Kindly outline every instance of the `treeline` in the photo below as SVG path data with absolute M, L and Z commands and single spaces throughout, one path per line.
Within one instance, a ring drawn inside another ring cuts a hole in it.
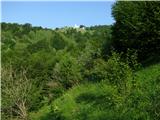
M 160 89 L 157 87 L 156 91 L 153 90 L 146 93 L 144 97 L 151 97 L 154 92 L 157 96 L 153 98 L 149 98 L 145 105 L 140 97 L 142 94 L 138 91 L 140 86 L 135 77 L 135 72 L 140 69 L 140 64 L 144 65 L 159 62 L 160 54 L 160 9 L 159 2 L 148 2 L 144 1 L 142 2 L 116 2 L 112 9 L 112 14 L 116 21 L 114 25 L 108 26 L 107 25 L 99 26 L 85 27 L 85 29 L 77 28 L 64 28 L 52 30 L 50 29 L 39 27 L 32 27 L 32 25 L 27 23 L 23 25 L 7 23 L 1 23 L 2 33 L 1 41 L 2 57 L 1 61 L 2 63 L 2 117 L 5 119 L 30 119 L 29 113 L 37 111 L 43 106 L 50 105 L 55 100 L 60 97 L 75 86 L 82 84 L 92 84 L 102 83 L 108 86 L 109 91 L 115 89 L 116 95 L 123 101 L 118 101 L 118 97 L 112 100 L 118 102 L 112 106 L 107 104 L 103 105 L 103 97 L 112 96 L 112 91 L 104 95 L 105 91 L 102 90 L 100 95 L 97 98 L 93 97 L 97 94 L 94 90 L 93 96 L 87 95 L 79 99 L 92 98 L 97 102 L 98 101 L 98 107 L 103 106 L 104 110 L 112 109 L 110 118 L 116 111 L 125 108 L 120 104 L 128 99 L 124 112 L 127 112 L 123 116 L 120 112 L 121 118 L 117 115 L 117 120 L 131 117 L 131 119 L 150 119 L 154 118 L 158 120 L 160 116 L 157 112 L 159 112 L 159 97 L 158 92 Z M 61 118 L 56 117 L 54 112 L 52 119 L 57 120 Z M 79 119 L 82 120 L 86 120 L 82 113 Z M 143 106 L 142 111 L 140 107 L 136 107 L 136 104 Z M 158 77 L 153 80 L 158 83 L 159 78 Z M 156 84 L 148 84 L 153 86 Z M 130 107 L 133 110 L 129 111 Z

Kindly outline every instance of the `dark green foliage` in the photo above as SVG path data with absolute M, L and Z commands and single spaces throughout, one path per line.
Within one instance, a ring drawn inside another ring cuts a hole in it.
M 54 36 L 51 44 L 52 46 L 53 47 L 57 50 L 64 49 L 67 43 L 66 42 L 64 38 L 63 39 L 64 36 L 62 34 L 56 33 Z
M 28 45 L 27 50 L 28 48 L 28 52 L 33 53 L 43 50 L 46 50 L 46 52 L 49 48 L 48 43 L 44 40 L 40 40 L 42 41 L 38 41 L 37 43 L 34 43 L 30 45 Z
M 150 1 L 141 1 L 143 2 L 137 1 L 135 2 L 131 1 L 129 2 L 119 1 L 117 2 L 116 2 L 112 9 L 112 14 L 116 21 L 112 28 L 112 37 L 114 46 L 117 50 L 126 52 L 128 48 L 137 50 L 139 60 L 143 61 L 154 55 L 160 55 L 159 53 L 160 49 L 160 32 L 159 34 L 160 28 L 160 2 L 156 1 L 148 2 Z

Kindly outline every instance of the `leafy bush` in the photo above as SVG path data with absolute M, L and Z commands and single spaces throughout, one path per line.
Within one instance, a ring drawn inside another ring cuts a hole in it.
M 109 57 L 107 61 L 104 60 L 99 58 L 92 61 L 92 63 L 90 63 L 90 67 L 85 72 L 85 78 L 86 76 L 89 81 L 91 81 L 95 82 L 100 81 L 106 81 L 106 82 L 116 86 L 120 88 L 122 88 L 126 87 L 128 83 L 132 78 L 132 70 L 129 65 L 130 64 L 126 62 L 122 59 L 120 54 L 114 52 L 113 51 L 112 56 Z M 130 62 L 132 61 L 131 59 Z
M 128 64 L 124 62 L 121 58 L 121 55 L 117 54 L 118 53 L 113 53 L 111 57 L 108 59 L 107 64 L 106 70 L 107 72 L 107 78 L 111 84 L 112 84 L 116 85 L 120 87 L 124 87 L 126 86 L 128 81 L 132 79 L 132 70 Z

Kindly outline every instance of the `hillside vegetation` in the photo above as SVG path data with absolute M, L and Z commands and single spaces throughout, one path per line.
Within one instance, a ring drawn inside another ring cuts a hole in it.
M 39 27 L 34 27 L 28 23 L 22 25 L 15 23 L 1 23 L 2 30 L 1 35 L 1 45 L 2 61 L 1 69 L 2 75 L 1 79 L 2 93 L 2 116 L 3 120 L 159 120 L 160 118 L 160 2 L 156 1 L 152 2 L 140 1 L 142 2 L 127 2 L 117 1 L 112 8 L 112 14 L 116 22 L 112 25 L 98 25 L 89 27 L 79 28 L 66 27 L 62 28 L 50 29 Z
M 118 91 L 117 87 L 107 84 L 103 82 L 92 84 L 85 84 L 74 87 L 62 96 L 54 101 L 49 105 L 41 108 L 38 112 L 32 113 L 31 114 L 33 120 L 78 120 L 115 120 L 129 120 L 127 119 L 135 120 L 140 118 L 141 119 L 150 120 L 155 119 L 159 119 L 160 108 L 159 110 L 160 104 L 159 102 L 160 98 L 159 94 L 160 88 L 160 64 L 157 64 L 136 72 L 136 77 L 134 78 L 137 82 L 133 84 L 134 89 L 125 89 L 125 94 L 120 94 Z

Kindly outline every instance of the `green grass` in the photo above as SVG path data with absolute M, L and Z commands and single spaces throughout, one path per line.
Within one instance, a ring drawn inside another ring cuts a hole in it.
M 116 87 L 106 84 L 102 83 L 104 82 L 92 84 L 91 83 L 79 85 L 74 87 L 68 91 L 61 97 L 52 102 L 52 104 L 48 106 L 42 107 L 38 112 L 32 113 L 30 115 L 32 120 L 136 120 L 140 119 L 147 120 L 154 120 L 152 119 L 158 120 L 160 117 L 160 115 L 156 113 L 160 111 L 159 106 L 156 109 L 156 105 L 159 105 L 160 105 L 158 101 L 160 100 L 160 89 L 159 85 L 160 81 L 160 64 L 156 64 L 145 68 L 141 70 L 136 72 L 136 77 L 134 78 L 136 81 L 135 89 L 132 90 L 134 91 L 130 91 L 130 95 L 123 95 L 119 93 Z
M 143 91 L 143 92 L 150 93 L 154 91 L 155 90 L 155 86 L 159 84 L 158 81 L 158 80 L 160 77 L 160 64 L 155 64 L 157 65 L 152 65 L 141 70 L 137 72 L 136 73 L 136 81 L 139 86 Z

